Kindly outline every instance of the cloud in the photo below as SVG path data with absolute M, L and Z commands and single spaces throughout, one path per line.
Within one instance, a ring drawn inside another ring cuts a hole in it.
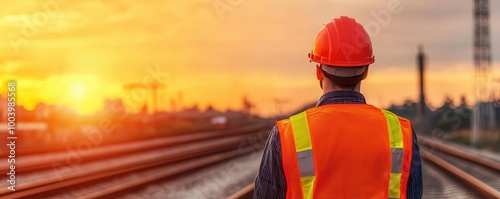
M 180 79 L 175 88 L 182 91 L 184 85 L 202 79 L 206 87 L 219 87 L 210 78 L 229 78 L 220 81 L 224 84 L 240 84 L 242 93 L 269 85 L 274 87 L 265 91 L 259 99 L 269 99 L 281 89 L 288 89 L 287 84 L 303 92 L 309 87 L 292 83 L 298 79 L 304 83 L 306 78 L 311 78 L 310 95 L 318 95 L 313 66 L 306 57 L 322 24 L 334 17 L 345 15 L 353 17 L 367 28 L 376 24 L 381 28 L 377 31 L 370 30 L 376 61 L 371 71 L 378 78 L 385 78 L 384 84 L 376 84 L 381 89 L 398 81 L 376 71 L 394 70 L 394 74 L 405 74 L 415 70 L 415 58 L 418 45 L 422 44 L 427 55 L 429 71 L 440 74 L 451 81 L 454 77 L 446 71 L 472 69 L 473 16 L 472 1 L 449 2 L 445 1 L 412 1 L 408 0 L 360 1 L 322 0 L 300 1 L 275 0 L 269 1 L 241 0 L 239 4 L 225 4 L 231 8 L 224 12 L 221 18 L 213 3 L 218 0 L 163 1 L 157 0 L 91 1 L 71 1 L 59 7 L 46 25 L 37 27 L 38 32 L 29 38 L 21 50 L 15 52 L 8 37 L 9 33 L 23 34 L 24 19 L 33 20 L 33 16 L 46 12 L 40 4 L 51 0 L 36 1 L 19 1 L 5 2 L 0 10 L 0 66 L 5 66 L 4 75 L 14 76 L 20 79 L 36 79 L 41 81 L 51 79 L 55 75 L 76 74 L 93 75 L 104 82 L 112 84 L 123 84 L 138 81 L 145 75 L 146 67 L 158 65 L 165 71 Z M 491 1 L 491 35 L 493 60 L 498 62 L 500 58 L 500 1 Z M 255 85 L 256 78 L 275 78 L 262 85 Z M 392 4 L 399 4 L 402 10 L 396 14 L 389 11 Z M 210 95 L 209 91 L 193 91 L 192 96 Z M 413 80 L 403 82 L 406 86 L 415 84 Z M 417 96 L 408 90 L 406 97 Z M 380 15 L 389 12 L 390 19 Z M 393 96 L 397 100 L 402 100 L 401 96 Z M 291 96 L 293 91 L 287 91 Z

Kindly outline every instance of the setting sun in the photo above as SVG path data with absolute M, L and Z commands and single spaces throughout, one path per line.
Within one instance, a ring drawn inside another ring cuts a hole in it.
M 69 88 L 69 92 L 72 98 L 76 100 L 80 100 L 85 97 L 86 93 L 86 89 L 87 90 L 84 84 L 80 82 L 79 82 L 72 84 Z
M 64 105 L 70 107 L 74 110 L 80 114 L 91 114 L 101 109 L 103 102 L 104 98 L 103 93 L 97 91 L 103 91 L 103 87 L 99 86 L 99 81 L 96 77 L 75 75 L 73 76 L 66 76 L 61 78 L 60 77 L 58 81 L 54 82 L 54 87 L 50 89 L 51 93 L 57 100 L 58 104 Z

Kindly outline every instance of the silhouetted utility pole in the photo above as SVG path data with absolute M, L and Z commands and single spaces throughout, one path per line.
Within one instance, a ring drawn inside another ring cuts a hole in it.
M 423 118 L 425 117 L 425 111 L 426 107 L 425 103 L 424 84 L 425 55 L 423 52 L 423 47 L 420 45 L 418 48 L 419 51 L 417 55 L 417 61 L 419 73 L 419 100 L 418 113 L 418 117 Z

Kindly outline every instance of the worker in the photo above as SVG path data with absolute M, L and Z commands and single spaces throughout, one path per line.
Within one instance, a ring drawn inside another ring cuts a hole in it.
M 371 41 L 365 29 L 352 18 L 341 16 L 325 23 L 318 33 L 311 52 L 308 56 L 310 61 L 316 63 L 316 76 L 324 93 L 320 98 L 316 106 L 282 121 L 278 121 L 270 134 L 265 147 L 262 160 L 255 184 L 254 198 L 263 199 L 285 198 L 290 199 L 327 199 L 334 198 L 347 199 L 360 198 L 393 199 L 422 198 L 422 182 L 421 159 L 416 135 L 409 121 L 386 110 L 366 104 L 364 96 L 360 92 L 360 82 L 367 77 L 369 65 L 374 63 Z

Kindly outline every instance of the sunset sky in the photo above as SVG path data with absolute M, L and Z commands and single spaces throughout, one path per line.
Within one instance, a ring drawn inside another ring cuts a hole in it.
M 170 99 L 177 99 L 181 91 L 184 107 L 198 103 L 202 109 L 210 104 L 219 109 L 239 109 L 244 95 L 257 104 L 258 112 L 267 116 L 276 113 L 274 99 L 289 100 L 284 110 L 293 110 L 306 103 L 316 101 L 322 93 L 314 74 L 314 64 L 309 63 L 307 56 L 318 31 L 324 22 L 341 15 L 352 16 L 367 28 L 372 40 L 376 62 L 371 66 L 369 75 L 362 85 L 362 91 L 370 104 L 386 107 L 391 104 L 417 98 L 417 74 L 415 59 L 418 45 L 422 44 L 427 57 L 427 76 L 426 87 L 428 102 L 436 106 L 441 104 L 444 97 L 449 96 L 458 100 L 461 95 L 466 95 L 472 102 L 473 80 L 473 1 L 418 1 L 406 0 L 360 1 L 320 0 L 298 1 L 276 0 L 197 0 L 175 1 L 145 0 L 109 1 L 93 0 L 81 1 L 59 0 L 22 0 L 18 1 L 3 1 L 0 10 L 0 82 L 16 79 L 18 83 L 19 103 L 32 110 L 38 102 L 67 105 L 82 113 L 91 113 L 101 108 L 104 98 L 124 98 L 130 108 L 135 110 L 142 105 L 147 98 L 139 92 L 133 93 L 124 91 L 122 86 L 132 83 L 150 82 L 157 77 L 167 87 L 159 92 L 161 110 L 170 110 Z M 494 77 L 500 78 L 500 1 L 491 1 L 490 21 Z M 388 12 L 395 5 L 399 5 L 397 14 Z M 379 13 L 390 13 L 390 18 L 381 18 Z M 495 88 L 500 90 L 499 83 Z

